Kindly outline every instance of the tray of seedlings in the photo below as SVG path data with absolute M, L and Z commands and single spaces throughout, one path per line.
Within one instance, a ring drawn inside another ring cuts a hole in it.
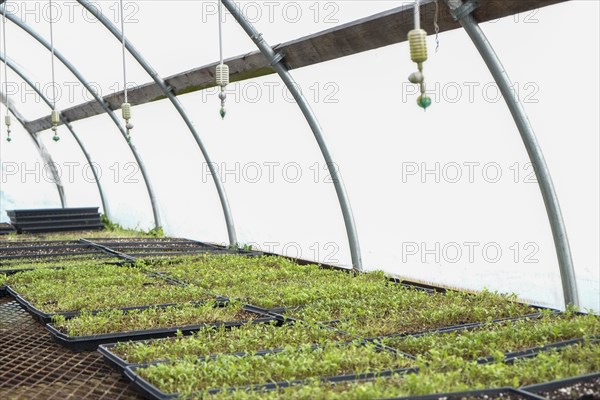
M 185 394 L 181 398 L 204 398 L 214 400 L 235 399 L 252 400 L 272 400 L 285 398 L 302 399 L 399 399 L 480 400 L 496 398 L 507 399 L 545 399 L 538 394 L 530 392 L 530 385 L 579 374 L 584 374 L 596 371 L 600 368 L 600 345 L 580 344 L 566 348 L 562 351 L 552 351 L 540 353 L 537 357 L 517 360 L 512 365 L 500 362 L 482 364 L 457 357 L 446 359 L 438 359 L 433 362 L 417 361 L 418 373 L 408 374 L 395 374 L 369 379 L 361 379 L 343 382 L 327 382 L 316 378 L 294 385 L 266 389 L 240 388 L 203 397 Z M 178 383 L 163 382 L 164 385 L 178 385 Z
M 342 382 L 416 372 L 415 361 L 398 353 L 369 342 L 355 340 L 350 342 L 324 342 L 318 345 L 289 346 L 281 349 L 253 353 L 235 354 L 221 354 L 194 360 L 182 360 L 146 365 L 130 366 L 125 369 L 125 374 L 133 383 L 136 388 L 147 397 L 159 399 L 167 399 L 203 395 L 235 390 L 270 390 L 300 384 L 310 379 L 317 378 L 324 382 Z
M 246 324 L 229 329 L 222 327 L 215 328 L 211 327 L 203 328 L 189 336 L 179 335 L 173 338 L 115 343 L 100 346 L 98 350 L 104 357 L 107 364 L 122 374 L 126 367 L 144 364 L 147 365 L 182 360 L 198 360 L 213 354 L 227 354 L 241 355 L 259 353 L 267 349 L 278 349 L 288 346 L 317 345 L 326 341 L 342 341 L 350 339 L 342 333 L 316 324 L 291 323 L 281 324 L 277 321 L 264 324 Z
M 83 264 L 96 261 L 101 262 L 123 262 L 123 259 L 118 259 L 113 255 L 102 253 L 98 253 L 77 255 L 69 255 L 46 257 L 22 258 L 0 261 L 0 271 L 7 271 L 20 272 L 27 269 L 42 268 L 52 266 L 60 266 L 68 264 L 72 265 Z
M 46 325 L 46 328 L 57 342 L 74 351 L 85 351 L 96 350 L 99 345 L 114 342 L 163 338 L 180 335 L 189 335 L 206 327 L 223 327 L 228 329 L 250 323 L 256 324 L 276 321 L 276 318 L 259 311 L 254 307 L 249 307 L 237 302 L 230 302 L 224 303 L 218 300 L 211 300 L 200 303 L 184 303 L 166 307 L 151 307 L 126 311 L 120 310 L 107 310 L 93 314 L 89 312 L 83 312 L 73 318 L 67 319 L 61 316 L 55 316 L 52 323 Z
M 83 255 L 98 254 L 99 251 L 87 244 L 76 241 L 40 241 L 38 242 L 7 242 L 2 247 L 2 253 L 0 256 L 0 261 L 30 258 L 42 258 L 63 257 L 77 255 Z
M 593 315 L 580 314 L 570 310 L 564 313 L 558 313 L 547 310 L 539 314 L 524 318 L 508 319 L 476 326 L 466 326 L 461 329 L 441 330 L 420 333 L 415 335 L 395 335 L 370 339 L 376 342 L 420 358 L 425 361 L 455 357 L 479 363 L 486 363 L 502 360 L 513 363 L 515 359 L 535 356 L 542 351 L 557 350 L 580 343 L 585 340 L 592 341 L 598 340 L 600 333 L 600 317 Z
M 90 244 L 134 257 L 143 258 L 190 255 L 199 254 L 234 254 L 259 255 L 259 252 L 249 251 L 238 249 L 233 249 L 225 247 L 187 239 L 167 238 L 159 238 L 153 239 L 149 238 L 132 240 L 126 238 L 120 239 L 86 239 L 85 241 Z
M 600 372 L 597 372 L 589 374 L 537 384 L 524 387 L 523 389 L 536 394 L 550 400 L 600 400 Z
M 233 255 L 183 258 L 176 262 L 160 263 L 150 266 L 151 270 L 162 272 L 179 280 L 205 286 L 209 290 L 222 296 L 235 299 L 267 309 L 283 311 L 286 318 L 313 321 L 339 321 L 335 328 L 347 331 L 359 337 L 369 337 L 399 333 L 407 333 L 466 324 L 479 324 L 499 319 L 519 317 L 539 312 L 539 309 L 516 302 L 514 297 L 485 292 L 478 294 L 467 294 L 459 292 L 429 292 L 391 282 L 388 276 L 381 272 L 358 274 L 347 273 L 314 265 L 299 265 L 285 258 L 269 256 L 246 258 Z
M 181 285 L 177 282 L 155 273 L 148 273 L 136 267 L 109 265 L 88 265 L 71 268 L 38 269 L 9 276 L 5 281 L 8 293 L 39 321 L 48 324 L 56 315 L 69 319 L 84 311 L 92 316 L 102 310 L 117 309 L 124 312 L 143 309 L 152 306 L 156 308 L 165 308 L 177 303 L 200 302 L 207 300 L 220 300 L 201 287 L 192 285 Z
M 453 291 L 428 293 L 416 290 L 410 290 L 398 285 L 386 285 L 376 282 L 370 285 L 363 285 L 358 288 L 348 287 L 338 296 L 331 298 L 322 298 L 301 308 L 285 313 L 286 317 L 308 321 L 318 321 L 339 320 L 336 328 L 360 337 L 372 337 L 396 334 L 411 334 L 429 330 L 445 330 L 475 326 L 488 322 L 540 313 L 539 309 L 517 302 L 513 296 L 502 295 L 485 291 L 477 294 L 471 294 Z
M 27 259 L 13 260 L 13 262 L 0 262 L 0 273 L 10 275 L 21 272 L 29 271 L 42 268 L 52 268 L 56 269 L 92 265 L 101 265 L 105 264 L 118 265 L 122 265 L 126 263 L 124 260 L 104 254 L 98 254 L 100 255 L 69 257 L 48 260 L 46 259 L 40 260 L 32 259 Z
M 7 295 L 6 290 L 6 285 L 7 275 L 2 273 L 0 273 L 0 297 L 3 297 Z
M 383 273 L 354 274 L 334 269 L 322 268 L 317 265 L 300 265 L 286 258 L 273 256 L 245 257 L 237 255 L 220 255 L 182 258 L 164 263 L 159 262 L 149 268 L 155 271 L 160 271 L 179 280 L 205 286 L 214 293 L 269 309 L 276 309 L 281 312 L 289 308 L 293 309 L 325 299 L 334 299 L 343 296 L 361 296 L 361 286 L 376 287 L 380 290 L 389 285 L 401 286 L 389 281 Z M 410 287 L 403 287 L 408 292 L 415 290 Z

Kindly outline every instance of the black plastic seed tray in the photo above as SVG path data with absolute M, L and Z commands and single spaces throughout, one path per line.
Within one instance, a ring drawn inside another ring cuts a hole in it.
M 580 376 L 557 380 L 549 382 L 526 386 L 522 388 L 522 389 L 532 393 L 538 394 L 551 392 L 560 389 L 571 387 L 578 384 L 590 382 L 596 380 L 600 380 L 600 372 L 593 373 Z M 584 396 L 579 399 L 583 400 L 595 400 L 593 397 L 588 395 L 587 397 Z M 600 392 L 594 394 L 600 399 Z
M 21 240 L 17 241 L 0 241 L 0 249 L 8 249 L 16 247 L 31 248 L 43 248 L 57 246 L 62 246 L 81 245 L 81 242 L 78 240 Z
M 130 363 L 120 357 L 111 350 L 119 344 L 117 343 L 109 343 L 111 344 L 101 345 L 98 348 L 98 352 L 102 354 L 104 357 L 106 364 L 120 373 L 124 373 L 125 368 L 132 366 L 143 368 L 148 366 L 178 361 L 178 359 L 159 359 L 144 363 Z M 278 349 L 268 349 L 255 351 L 250 354 L 245 352 L 226 353 L 216 354 L 209 356 L 201 356 L 196 359 L 199 362 L 209 359 L 214 359 L 223 355 L 231 356 L 244 357 L 250 355 L 258 355 L 258 356 L 277 353 L 284 351 L 284 348 Z M 153 339 L 136 341 L 136 343 L 150 343 L 156 340 L 168 340 L 166 339 Z M 317 349 L 321 345 L 314 345 L 312 349 Z M 348 344 L 352 342 L 345 342 L 344 344 Z
M 161 240 L 147 239 L 149 240 L 127 241 L 106 240 L 100 239 L 93 240 L 93 242 L 111 247 L 117 249 L 122 249 L 137 248 L 141 249 L 148 248 L 161 248 L 166 249 L 186 247 L 199 248 L 220 249 L 217 246 L 206 244 L 202 242 L 184 239 Z
M 459 392 L 444 393 L 418 396 L 411 396 L 391 398 L 387 398 L 386 400 L 472 400 L 496 399 L 517 400 L 546 400 L 546 399 L 535 394 L 520 389 L 508 387 L 479 390 Z
M 130 366 L 145 367 L 151 365 L 166 363 L 177 361 L 177 359 L 169 359 L 155 360 L 151 362 L 141 364 L 137 363 L 130 363 L 120 357 L 111 351 L 118 343 L 112 343 L 110 344 L 99 346 L 98 350 L 104 357 L 107 364 L 120 373 L 124 373 L 125 368 Z M 279 353 L 285 351 L 284 347 L 276 349 L 265 349 L 254 351 L 250 353 L 245 352 L 225 353 L 216 354 L 205 357 L 197 357 L 198 362 L 208 359 L 214 359 L 223 355 L 243 357 L 250 355 L 258 355 L 259 356 L 268 354 Z M 401 352 L 387 346 L 377 345 L 377 349 L 388 351 L 408 359 L 416 360 L 416 358 L 411 355 Z M 337 342 L 339 346 L 345 346 L 356 342 L 353 340 L 348 341 L 339 341 Z M 322 343 L 311 345 L 312 349 L 317 349 L 323 347 Z M 147 344 L 155 340 L 144 340 L 137 342 Z M 280 322 L 278 326 L 284 324 Z M 362 341 L 363 345 L 367 341 Z
M 600 336 L 593 336 L 587 339 L 581 338 L 577 338 L 554 343 L 514 352 L 505 354 L 504 361 L 506 363 L 512 363 L 516 360 L 535 357 L 541 353 L 553 350 L 561 351 L 567 347 L 583 343 L 587 341 L 590 343 L 598 343 L 600 340 Z M 481 363 L 491 362 L 493 361 L 493 357 L 489 357 Z
M 31 271 L 43 268 L 44 269 L 63 269 L 66 267 L 59 265 L 54 266 L 47 266 L 35 268 L 24 268 L 8 269 L 4 269 L 0 268 L 0 274 L 11 275 L 18 273 L 23 272 Z M 99 254 L 98 257 L 93 257 L 81 259 L 81 261 L 86 261 L 93 260 L 102 261 L 102 264 L 107 265 L 115 265 L 122 266 L 127 264 L 127 262 L 122 260 L 116 261 L 108 257 L 103 254 Z M 0 263 L 0 267 L 10 265 L 5 263 Z M 74 267 L 73 265 L 69 267 Z
M 43 324 L 51 323 L 54 316 L 62 316 L 68 319 L 73 318 L 81 314 L 81 311 L 49 313 L 42 311 L 34 306 L 15 291 L 10 286 L 6 286 L 6 292 L 16 301 L 39 322 Z M 151 308 L 156 308 L 160 309 L 170 307 L 177 306 L 179 303 L 171 303 L 167 304 L 147 305 L 115 308 L 110 310 L 120 310 L 126 312 L 140 310 L 145 310 Z M 227 298 L 217 297 L 215 299 L 217 306 L 226 306 L 229 301 Z M 107 310 L 93 310 L 89 312 L 94 315 Z M 201 301 L 199 302 L 192 302 L 189 304 L 194 304 L 199 306 L 205 303 Z
M 42 311 L 38 309 L 25 299 L 21 296 L 9 286 L 6 286 L 6 293 L 10 296 L 24 309 L 38 322 L 44 324 L 50 322 L 54 314 L 49 314 Z
M 19 218 L 19 222 L 13 222 L 19 231 L 29 231 L 30 229 L 39 230 L 58 225 L 68 227 L 76 227 L 102 224 L 100 221 L 98 216 L 83 216 L 79 215 L 75 216 L 64 216 L 59 219 L 51 217 L 52 218 L 26 218 L 28 219 Z
M 81 237 L 80 242 L 93 247 L 100 250 L 105 253 L 124 259 L 131 262 L 135 262 L 135 257 L 122 253 L 104 245 L 82 238 Z
M 369 338 L 365 340 L 374 341 L 378 341 L 382 339 L 391 338 L 414 337 L 418 337 L 433 334 L 439 334 L 472 330 L 486 326 L 490 324 L 497 324 L 505 322 L 517 321 L 527 319 L 535 319 L 539 318 L 544 314 L 540 313 L 534 313 L 521 316 L 494 319 L 493 321 L 477 322 L 455 325 L 441 327 L 414 332 L 410 332 L 386 335 Z M 554 313 L 558 314 L 561 312 L 557 311 Z
M 33 260 L 40 259 L 62 259 L 80 256 L 84 256 L 88 257 L 99 256 L 104 255 L 100 252 L 96 251 L 92 249 L 86 249 L 86 250 L 74 252 L 61 252 L 39 253 L 0 255 L 0 260 L 14 260 L 21 261 L 24 259 L 29 259 Z
M 7 275 L 7 276 L 22 272 L 25 272 L 34 270 L 37 268 L 21 268 L 19 269 L 0 269 L 0 274 Z M 45 267 L 43 268 L 50 269 L 61 269 L 65 267 L 55 266 L 51 266 L 49 267 Z
M 237 249 L 233 249 L 208 243 L 187 239 L 155 238 L 157 239 L 142 238 L 133 240 L 129 238 L 125 239 L 111 238 L 107 239 L 101 238 L 96 239 L 81 239 L 84 241 L 108 248 L 113 251 L 122 253 L 133 256 L 148 257 L 155 256 L 207 254 L 240 254 L 252 256 L 253 255 L 262 255 L 262 252 Z
M 186 398 L 177 393 L 165 393 L 161 391 L 155 386 L 137 374 L 136 370 L 142 367 L 138 366 L 125 367 L 125 375 L 132 383 L 135 389 L 147 399 L 166 400 Z M 338 383 L 367 380 L 395 375 L 417 373 L 419 368 L 405 368 L 370 373 L 342 375 L 320 378 L 321 382 Z M 307 384 L 310 379 L 297 379 L 299 380 L 284 381 L 271 383 L 233 387 L 225 389 L 213 389 L 203 392 L 196 393 L 197 395 L 208 394 L 214 394 L 226 391 L 230 392 L 235 390 L 252 391 L 270 391 L 300 385 Z M 533 398 L 538 400 L 538 397 Z
M 36 251 L 44 251 L 62 249 L 68 249 L 85 247 L 89 247 L 89 245 L 82 243 L 78 241 L 58 241 L 46 242 L 31 241 L 27 242 L 9 242 L 5 245 L 1 247 L 4 252 Z
M 8 223 L 0 223 L 0 235 L 11 234 L 16 232 L 16 230 L 14 226 Z
M 163 400 L 181 398 L 180 393 L 167 393 L 163 392 L 155 386 L 137 374 L 137 370 L 153 364 L 145 364 L 143 365 L 129 365 L 124 370 L 124 375 L 132 381 L 136 390 L 146 398 Z M 412 368 L 404 368 L 357 374 L 338 375 L 327 377 L 317 377 L 323 382 L 328 382 L 337 383 L 366 380 L 381 377 L 391 376 L 397 374 L 418 373 L 417 366 Z M 218 388 L 196 393 L 199 395 L 204 394 L 213 394 L 225 391 L 242 390 L 257 391 L 274 390 L 284 388 L 291 386 L 305 384 L 316 377 L 286 381 L 265 383 L 233 387 L 222 389 Z M 267 350 L 262 352 L 252 353 L 252 355 L 264 355 L 284 351 L 282 348 L 275 350 Z M 378 346 L 379 351 L 390 351 L 391 349 Z M 339 345 L 347 345 L 353 342 L 344 342 Z M 320 345 L 314 345 L 314 349 L 321 347 Z M 240 356 L 245 356 L 245 354 L 240 354 Z M 218 357 L 218 355 L 210 358 Z M 402 356 L 402 354 L 397 355 Z
M 44 209 L 14 210 L 7 210 L 7 213 L 10 218 L 12 225 L 16 228 L 18 232 L 29 232 L 33 233 L 44 232 L 83 230 L 95 230 L 104 229 L 97 206 L 92 208 L 78 208 Z
M 261 317 L 256 319 L 239 321 L 227 321 L 194 325 L 133 331 L 95 335 L 85 336 L 70 336 L 60 331 L 51 324 L 46 324 L 46 328 L 53 337 L 54 340 L 63 346 L 73 351 L 79 352 L 84 351 L 92 351 L 97 349 L 99 345 L 103 344 L 126 341 L 135 340 L 157 339 L 175 336 L 179 331 L 184 335 L 189 335 L 205 327 L 222 327 L 229 328 L 239 326 L 250 323 L 267 323 L 277 321 L 277 319 L 260 313 Z M 243 307 L 245 311 L 256 314 L 258 314 L 255 309 Z
M 70 208 L 54 208 L 32 209 L 22 209 L 6 210 L 7 215 L 11 218 L 31 217 L 50 216 L 61 216 L 77 214 L 94 214 L 98 213 L 98 207 L 81 207 L 77 208 L 74 207 Z

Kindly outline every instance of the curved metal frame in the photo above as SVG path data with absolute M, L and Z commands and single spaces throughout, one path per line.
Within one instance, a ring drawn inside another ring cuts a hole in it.
M 461 0 L 449 0 L 448 4 L 453 14 L 465 30 L 473 42 L 494 78 L 505 100 L 521 136 L 534 169 L 545 205 L 552 232 L 558 259 L 565 305 L 572 305 L 579 306 L 577 285 L 568 238 L 558 199 L 548 167 L 545 161 L 543 153 L 526 113 L 516 94 L 512 89 L 513 85 L 504 67 L 489 41 L 471 14 L 476 7 L 476 3 L 468 2 L 463 4 Z
M 559 262 L 565 305 L 578 305 L 578 295 L 571 253 L 565 226 L 557 196 L 543 153 L 523 107 L 516 95 L 511 89 L 512 85 L 507 73 L 489 41 L 471 14 L 475 7 L 475 2 L 469 1 L 463 4 L 461 0 L 446 0 L 453 14 L 463 27 L 475 45 L 497 83 L 517 126 L 535 171 L 550 223 Z M 232 0 L 221 0 L 273 67 L 290 90 L 313 132 L 332 177 L 344 219 L 352 256 L 353 269 L 362 271 L 362 262 L 353 215 L 341 176 L 336 168 L 315 115 L 283 62 L 283 55 L 274 51 L 245 17 Z M 175 107 L 188 126 L 211 169 L 211 173 L 219 194 L 227 224 L 230 242 L 236 244 L 233 222 L 225 193 L 204 146 L 190 120 L 172 91 L 129 42 L 125 42 L 127 49 L 159 86 Z M 93 95 L 111 117 L 125 138 L 126 134 L 114 113 L 102 99 L 97 95 L 74 67 L 57 51 L 57 57 L 80 81 Z M 154 195 L 142 163 L 133 145 L 128 143 L 141 169 L 152 203 L 156 227 L 160 226 L 158 212 L 155 206 Z M 78 2 L 95 15 L 114 36 L 119 38 L 119 32 L 114 25 L 100 14 L 85 0 Z M 33 30 L 11 15 L 7 15 L 9 19 L 33 37 L 41 44 L 50 49 L 49 44 Z
M 76 141 L 90 166 L 95 180 L 103 207 L 104 214 L 110 221 L 111 217 L 107 202 L 98 176 L 96 171 L 94 168 L 89 154 L 70 123 L 61 116 L 61 118 L 64 124 L 68 129 Z M 19 66 L 12 62 L 10 58 L 5 58 L 4 54 L 0 52 L 0 61 L 4 62 L 5 60 L 7 66 L 23 79 L 24 82 L 33 89 L 44 102 L 52 109 L 52 103 L 24 72 Z
M 347 234 L 351 253 L 353 267 L 354 271 L 362 271 L 362 263 L 360 247 L 352 210 L 350 204 L 341 175 L 335 166 L 332 156 L 326 144 L 323 132 L 313 111 L 287 68 L 282 61 L 284 57 L 281 53 L 275 53 L 262 36 L 246 18 L 236 4 L 231 0 L 220 0 L 229 11 L 267 59 L 290 91 L 308 123 L 313 133 L 325 160 L 334 185 L 344 219 Z
M 227 228 L 230 245 L 234 246 L 237 245 L 237 237 L 231 209 L 221 180 L 197 131 L 182 105 L 174 94 L 172 90 L 153 68 L 134 47 L 129 40 L 125 39 L 125 47 L 138 63 L 150 76 L 171 102 L 184 121 L 194 138 L 207 164 L 218 193 Z M 78 0 L 78 2 L 98 20 L 107 29 L 120 41 L 123 39 L 121 33 L 114 24 L 87 0 Z
M 150 200 L 152 208 L 155 225 L 156 229 L 161 227 L 160 216 L 157 203 L 151 183 L 142 160 L 133 144 L 127 140 L 127 136 L 123 126 L 114 112 L 108 105 L 93 89 L 88 82 L 74 66 L 55 48 L 54 53 L 56 57 L 81 83 L 93 96 L 96 101 L 102 106 L 118 128 L 129 147 L 140 169 Z M 21 21 L 13 15 L 7 13 L 6 17 L 31 36 L 48 50 L 52 49 L 50 44 L 41 36 L 25 23 Z M 0 6 L 0 9 L 5 6 Z
M 64 191 L 64 186 L 63 186 L 58 172 L 54 166 L 56 164 L 45 147 L 36 136 L 27 130 L 25 123 L 26 122 L 22 116 L 10 102 L 5 93 L 0 92 L 0 104 L 4 103 L 15 118 L 30 136 L 40 156 L 49 167 L 50 165 L 50 172 L 58 192 L 62 208 L 66 208 L 66 197 Z

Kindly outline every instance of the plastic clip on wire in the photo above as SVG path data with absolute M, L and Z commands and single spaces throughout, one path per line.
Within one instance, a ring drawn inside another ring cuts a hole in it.
M 122 114 L 122 118 L 125 120 L 126 126 L 127 139 L 129 142 L 130 138 L 130 130 L 134 127 L 132 123 L 130 121 L 132 117 L 131 104 L 127 102 L 126 102 L 122 104 L 121 108 Z
M 418 70 L 419 71 L 411 73 L 408 79 L 412 83 L 420 85 L 420 91 L 421 93 L 417 100 L 417 105 L 425 110 L 431 105 L 431 98 L 426 93 L 425 81 L 423 71 L 423 63 L 428 59 L 427 46 L 427 32 L 420 28 L 420 8 L 419 0 L 415 0 L 414 10 L 415 28 L 408 33 L 408 38 L 411 57 L 411 60 L 417 64 Z
M 225 64 L 219 64 L 216 68 L 216 82 L 219 87 L 220 85 L 221 90 L 219 94 L 219 98 L 221 101 L 221 105 L 220 114 L 223 119 L 226 115 L 225 104 L 226 97 L 225 88 L 229 83 L 229 67 Z
M 7 136 L 6 141 L 10 143 L 12 140 L 11 135 L 10 137 L 11 131 L 11 118 L 9 114 L 5 115 L 5 122 L 7 129 Z
M 60 112 L 55 109 L 53 109 L 51 113 L 51 120 L 52 128 L 51 128 L 54 133 L 53 137 L 53 141 L 57 142 L 61 139 L 60 138 L 57 133 L 59 122 L 60 124 Z

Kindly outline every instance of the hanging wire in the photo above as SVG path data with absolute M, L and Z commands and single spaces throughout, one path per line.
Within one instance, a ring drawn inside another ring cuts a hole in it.
M 56 96 L 55 73 L 55 55 L 53 35 L 53 27 L 52 0 L 49 0 L 49 4 L 50 26 L 50 31 L 51 53 L 51 71 L 52 77 L 53 99 L 53 109 L 56 110 Z
M 436 47 L 436 53 L 438 52 L 440 43 L 439 38 L 439 33 L 440 29 L 438 24 L 439 12 L 439 5 L 438 0 L 434 0 L 435 5 L 434 26 L 435 35 Z
M 52 128 L 54 135 L 52 139 L 57 143 L 60 139 L 57 133 L 58 125 L 60 121 L 60 114 L 56 108 L 56 98 L 57 100 L 56 91 L 55 66 L 55 54 L 53 32 L 53 22 L 54 24 L 52 9 L 52 0 L 49 0 L 50 33 L 51 55 L 51 64 L 52 86 L 52 93 L 53 91 L 52 100 L 53 108 L 51 114 L 51 118 Z
M 220 61 L 220 65 L 223 65 L 223 50 L 222 29 L 222 4 L 220 0 L 218 0 L 218 14 L 219 22 L 218 26 L 219 40 L 219 45 Z
M 7 78 L 8 74 L 7 69 L 8 71 L 7 62 L 8 58 L 7 54 L 6 35 L 6 2 L 3 6 L 2 31 L 2 43 L 4 59 L 4 90 L 3 88 L 4 93 L 3 95 L 5 98 L 5 108 L 6 112 L 5 117 L 5 123 L 7 130 L 7 142 L 11 142 L 12 139 L 10 135 L 11 133 L 11 117 L 9 112 L 8 101 L 8 80 Z
M 122 51 L 122 68 L 123 72 L 124 94 L 124 102 L 121 107 L 122 112 L 122 116 L 126 123 L 126 135 L 128 142 L 131 139 L 130 134 L 130 130 L 133 129 L 133 125 L 130 121 L 132 116 L 131 107 L 128 101 L 127 75 L 126 66 L 126 41 L 125 32 L 124 13 L 124 9 L 123 0 L 120 0 L 121 37 Z
M 122 38 L 121 42 L 122 46 L 122 67 L 123 71 L 124 91 L 124 102 L 128 104 L 127 82 L 126 59 L 125 35 L 124 17 L 123 12 L 123 0 L 120 0 L 120 17 Z
M 222 119 L 224 119 L 226 112 L 225 105 L 226 97 L 225 88 L 229 83 L 229 67 L 224 63 L 223 52 L 223 39 L 222 35 L 223 13 L 221 0 L 217 0 L 218 2 L 218 14 L 219 22 L 218 20 L 219 43 L 219 52 L 220 62 L 216 69 L 216 82 L 220 89 L 219 98 L 221 102 L 220 114 Z
M 6 97 L 7 95 L 7 68 L 7 57 L 6 32 L 6 4 L 3 9 L 3 25 L 2 29 L 3 37 L 3 43 L 4 65 L 4 93 Z M 8 114 L 8 100 L 6 103 L 6 108 Z

